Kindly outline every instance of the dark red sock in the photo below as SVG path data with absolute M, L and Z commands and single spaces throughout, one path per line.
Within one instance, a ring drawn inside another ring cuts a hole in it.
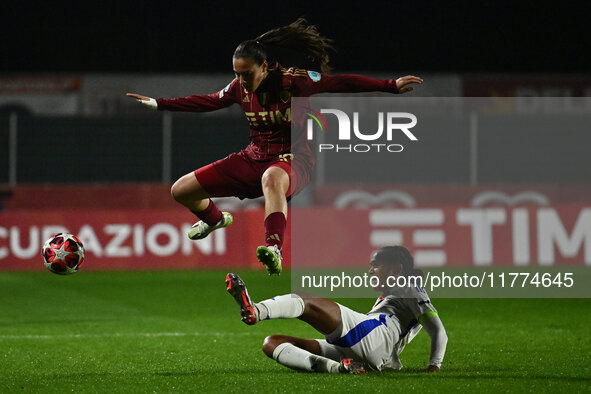
M 199 212 L 195 211 L 192 211 L 196 216 L 208 225 L 212 226 L 218 223 L 222 218 L 222 213 L 210 199 L 208 207 L 204 210 Z
M 266 218 L 264 223 L 265 227 L 265 238 L 266 246 L 276 245 L 280 248 L 282 247 L 284 234 L 286 226 L 286 220 L 285 215 L 281 212 L 273 212 Z

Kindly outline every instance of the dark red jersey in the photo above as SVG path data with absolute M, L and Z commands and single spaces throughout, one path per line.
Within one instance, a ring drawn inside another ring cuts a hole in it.
M 250 125 L 250 143 L 243 151 L 255 161 L 267 161 L 276 160 L 280 155 L 292 152 L 291 129 L 291 97 L 306 97 L 316 94 L 329 92 L 334 93 L 348 93 L 378 91 L 398 93 L 395 80 L 379 80 L 358 75 L 331 75 L 295 68 L 286 69 L 277 66 L 268 73 L 255 92 L 247 92 L 235 78 L 225 88 L 214 94 L 189 96 L 184 98 L 167 99 L 157 98 L 158 110 L 201 112 L 214 111 L 238 103 L 244 111 Z M 309 158 L 305 161 L 313 163 L 310 149 L 298 150 Z

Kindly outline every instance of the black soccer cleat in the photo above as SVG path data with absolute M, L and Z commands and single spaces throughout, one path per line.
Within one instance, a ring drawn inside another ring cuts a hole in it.
M 347 358 L 342 360 L 339 367 L 339 372 L 341 373 L 352 374 L 362 374 L 366 372 L 364 364 L 360 362 L 352 360 L 351 358 Z
M 250 325 L 256 324 L 259 320 L 257 310 L 249 295 L 245 285 L 241 278 L 237 275 L 233 273 L 227 273 L 226 280 L 227 290 L 234 298 L 240 307 L 241 318 L 244 323 Z

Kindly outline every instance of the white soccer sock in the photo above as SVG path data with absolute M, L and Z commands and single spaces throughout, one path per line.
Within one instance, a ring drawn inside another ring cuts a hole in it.
M 311 372 L 339 373 L 339 369 L 340 363 L 331 359 L 313 354 L 290 343 L 282 343 L 276 347 L 273 353 L 273 358 L 279 363 L 287 367 L 294 369 L 303 370 Z
M 259 320 L 283 318 L 297 318 L 303 314 L 305 304 L 303 299 L 298 294 L 289 294 L 275 297 L 255 304 L 259 312 Z

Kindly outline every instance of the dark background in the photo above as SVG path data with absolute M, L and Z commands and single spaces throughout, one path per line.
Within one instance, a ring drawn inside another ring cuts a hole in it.
M 334 39 L 338 51 L 331 57 L 335 71 L 356 70 L 410 72 L 451 72 L 588 73 L 591 69 L 589 17 L 591 13 L 590 2 L 499 1 L 489 2 L 455 1 L 370 1 L 356 2 L 288 1 L 284 2 L 254 1 L 245 2 L 225 1 L 212 2 L 192 1 L 71 1 L 5 1 L 0 7 L 0 69 L 0 73 L 39 72 L 207 72 L 229 70 L 231 54 L 238 43 L 304 16 L 326 36 Z
M 556 78 L 545 76 L 540 80 L 587 80 L 591 70 L 589 17 L 591 13 L 591 2 L 496 1 L 487 3 L 462 1 L 366 1 L 353 3 L 309 1 L 268 2 L 132 1 L 61 0 L 4 2 L 0 7 L 0 76 L 72 73 L 190 73 L 231 72 L 231 56 L 237 44 L 304 16 L 326 36 L 334 39 L 336 48 L 331 63 L 335 72 L 415 74 L 434 73 L 459 75 L 481 73 L 494 80 L 496 73 L 518 74 L 517 80 L 525 79 L 520 74 L 554 73 L 562 74 Z M 153 182 L 162 180 L 162 120 L 156 114 L 137 106 L 142 111 L 131 117 L 39 116 L 18 118 L 17 178 L 20 183 L 71 182 Z M 509 183 L 584 183 L 589 181 L 588 133 L 570 134 L 565 138 L 537 133 L 498 133 L 491 130 L 478 139 L 478 180 L 484 182 Z M 248 143 L 247 125 L 242 113 L 235 116 L 211 117 L 175 114 L 172 123 L 172 179 L 242 148 Z M 391 172 L 392 182 L 469 182 L 470 150 L 467 130 L 454 137 L 447 133 L 432 136 L 411 156 L 398 158 L 397 166 L 407 170 Z M 0 119 L 0 183 L 9 182 L 8 142 L 9 122 L 7 111 Z M 349 177 L 350 172 L 337 169 L 337 175 Z M 121 91 L 121 100 L 136 105 L 125 97 Z M 64 173 L 57 170 L 65 167 L 71 169 Z

